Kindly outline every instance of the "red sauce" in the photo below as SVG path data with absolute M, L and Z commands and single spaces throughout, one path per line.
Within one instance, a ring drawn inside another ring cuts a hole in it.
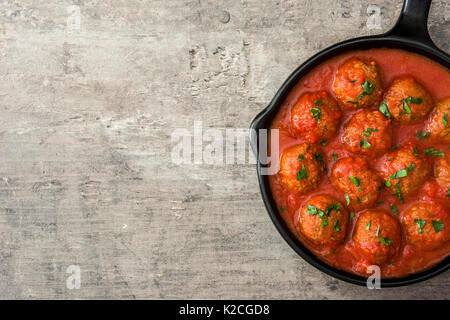
M 301 79 L 287 97 L 273 121 L 271 128 L 279 130 L 280 137 L 279 150 L 280 159 L 284 149 L 304 142 L 303 138 L 292 135 L 290 114 L 292 108 L 303 93 L 310 91 L 326 90 L 333 96 L 332 85 L 336 71 L 340 64 L 351 57 L 369 57 L 375 60 L 381 71 L 383 89 L 384 91 L 394 78 L 403 75 L 410 75 L 419 81 L 431 94 L 435 102 L 448 97 L 450 85 L 450 74 L 446 68 L 422 56 L 400 50 L 383 48 L 349 52 L 335 57 L 318 66 Z M 353 114 L 362 109 L 352 110 L 341 107 L 343 114 L 338 131 L 333 138 L 329 139 L 327 145 L 323 149 L 327 172 L 323 177 L 318 188 L 311 192 L 301 195 L 294 194 L 284 187 L 278 174 L 269 177 L 272 193 L 279 208 L 280 214 L 287 223 L 290 229 L 304 245 L 323 261 L 338 269 L 364 276 L 369 276 L 366 270 L 370 264 L 360 259 L 355 250 L 352 239 L 353 228 L 360 212 L 356 212 L 348 228 L 346 240 L 337 250 L 314 246 L 305 239 L 296 228 L 299 210 L 305 201 L 315 194 L 329 194 L 345 204 L 344 195 L 333 187 L 331 183 L 330 174 L 333 163 L 333 154 L 337 155 L 339 159 L 353 155 L 341 144 L 341 138 L 343 131 L 343 126 Z M 383 278 L 398 278 L 427 269 L 446 258 L 450 253 L 450 241 L 432 251 L 424 251 L 407 242 L 403 228 L 401 252 L 389 262 L 380 266 Z M 448 211 L 450 207 L 450 198 L 439 196 L 442 192 L 434 181 L 434 177 L 430 176 L 428 180 L 415 196 L 409 197 L 403 205 L 388 189 L 384 188 L 381 192 L 379 200 L 384 202 L 374 207 L 392 213 L 390 206 L 395 203 L 399 213 L 396 217 L 400 220 L 405 209 L 416 202 L 433 200 L 442 203 Z M 429 148 L 433 147 L 448 153 L 448 146 L 443 144 L 433 144 L 426 139 L 418 141 L 414 134 L 424 128 L 424 122 L 408 125 L 402 125 L 394 121 L 392 126 L 393 132 L 393 145 L 400 146 L 408 140 L 414 139 L 419 148 Z M 436 157 L 426 157 L 432 166 Z M 370 164 L 374 166 L 377 159 L 368 158 Z

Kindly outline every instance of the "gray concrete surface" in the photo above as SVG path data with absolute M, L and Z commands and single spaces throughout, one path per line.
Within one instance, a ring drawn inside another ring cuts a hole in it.
M 202 121 L 204 129 L 247 128 L 251 120 L 268 102 L 289 73 L 304 60 L 323 48 L 348 38 L 387 31 L 394 23 L 401 9 L 401 0 L 344 0 L 340 1 L 310 0 L 192 0 L 116 1 L 110 0 L 38 1 L 0 0 L 0 298 L 67 299 L 78 298 L 199 298 L 273 298 L 332 299 L 449 298 L 450 272 L 423 283 L 406 288 L 370 290 L 338 281 L 313 268 L 297 256 L 277 233 L 267 215 L 260 197 L 254 166 L 250 163 L 229 165 L 188 164 L 178 165 L 171 162 L 171 135 L 176 128 L 193 129 L 194 121 Z M 450 50 L 450 7 L 447 0 L 436 0 L 432 5 L 429 26 L 433 39 L 445 52 Z M 67 268 L 72 265 L 80 266 L 81 288 L 71 290 L 66 286 Z M 380 28 L 368 28 L 368 4 L 381 8 Z

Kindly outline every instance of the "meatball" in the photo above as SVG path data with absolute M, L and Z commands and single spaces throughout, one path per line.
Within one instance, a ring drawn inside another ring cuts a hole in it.
M 445 157 L 441 157 L 436 161 L 435 168 L 435 173 L 436 181 L 438 184 L 443 190 L 446 195 L 447 198 L 450 197 L 450 154 L 446 154 Z
M 379 103 L 382 93 L 382 89 L 380 71 L 375 61 L 368 58 L 351 58 L 345 62 L 338 68 L 333 85 L 333 90 L 335 95 L 344 106 L 351 108 L 363 108 L 375 106 Z
M 345 194 L 346 201 L 349 206 L 356 210 L 367 208 L 374 205 L 378 198 L 379 190 L 382 186 L 382 181 L 375 172 L 370 169 L 366 159 L 357 157 L 347 157 L 337 161 L 332 170 L 332 175 L 333 185 Z
M 324 170 L 323 155 L 318 147 L 315 145 L 305 143 L 286 149 L 283 153 L 280 165 L 280 175 L 283 183 L 291 192 L 298 194 L 302 194 L 315 189 L 318 185 L 323 174 Z
M 430 133 L 430 139 L 439 142 L 450 144 L 450 97 L 437 103 L 436 107 L 431 117 L 428 121 L 426 125 L 426 131 Z
M 433 250 L 445 243 L 450 239 L 450 216 L 445 207 L 436 202 L 420 202 L 411 206 L 403 215 L 401 220 L 404 226 L 407 239 L 408 242 L 424 250 Z
M 375 156 L 383 153 L 391 147 L 392 133 L 390 122 L 391 121 L 378 111 L 368 111 L 364 110 L 355 114 L 345 126 L 342 141 L 347 150 L 355 153 Z
M 415 193 L 426 181 L 431 174 L 431 166 L 426 159 L 422 157 L 413 143 L 409 143 L 404 146 L 385 155 L 382 160 L 379 173 L 385 180 L 385 185 L 390 188 L 393 194 L 399 198 L 402 203 L 404 199 Z
M 303 235 L 311 242 L 316 245 L 323 245 L 335 247 L 341 244 L 345 238 L 349 216 L 347 209 L 337 200 L 331 196 L 327 195 L 319 195 L 311 198 L 301 207 L 298 222 L 298 228 Z
M 367 210 L 360 214 L 356 223 L 353 235 L 353 243 L 363 257 L 370 263 L 382 264 L 388 262 L 390 258 L 391 258 L 398 254 L 401 244 L 401 230 L 399 222 L 393 217 L 384 211 L 382 210 Z
M 424 87 L 418 83 L 411 76 L 404 76 L 406 77 L 401 77 L 393 81 L 385 94 L 383 103 L 392 116 L 392 117 L 403 123 L 414 123 L 424 119 L 428 113 L 433 107 L 433 103 L 432 98 L 428 91 Z
M 325 91 L 319 91 L 321 92 L 306 93 L 302 95 L 291 111 L 291 120 L 292 126 L 296 134 L 300 136 L 310 143 L 315 143 L 320 140 L 332 138 L 337 129 L 342 113 L 336 101 Z

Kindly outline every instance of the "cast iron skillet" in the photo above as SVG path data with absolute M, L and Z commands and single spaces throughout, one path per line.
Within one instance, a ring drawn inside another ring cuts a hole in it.
M 450 68 L 450 56 L 435 46 L 429 35 L 427 27 L 427 21 L 431 0 L 405 0 L 400 16 L 395 26 L 389 32 L 380 35 L 356 38 L 336 44 L 316 54 L 305 62 L 293 72 L 283 84 L 267 107 L 255 117 L 250 126 L 250 141 L 257 160 L 257 168 L 259 183 L 264 203 L 273 222 L 282 236 L 293 249 L 305 260 L 320 270 L 338 279 L 352 283 L 365 286 L 367 282 L 365 278 L 333 268 L 319 259 L 313 254 L 293 235 L 280 215 L 271 193 L 268 176 L 261 174 L 261 169 L 264 165 L 259 161 L 259 140 L 257 132 L 261 129 L 269 129 L 274 117 L 287 96 L 300 79 L 315 67 L 328 59 L 347 51 L 382 47 L 402 49 L 425 56 L 439 63 L 445 67 Z M 408 285 L 428 279 L 447 270 L 450 265 L 450 257 L 447 258 L 431 269 L 402 278 L 386 279 L 381 280 L 381 287 L 391 287 Z

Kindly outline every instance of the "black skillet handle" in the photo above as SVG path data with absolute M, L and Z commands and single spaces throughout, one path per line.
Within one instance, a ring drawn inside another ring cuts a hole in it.
M 430 6 L 432 0 L 405 0 L 403 6 L 400 16 L 396 24 L 388 34 L 405 38 L 435 47 L 435 46 L 428 32 L 427 23 Z

